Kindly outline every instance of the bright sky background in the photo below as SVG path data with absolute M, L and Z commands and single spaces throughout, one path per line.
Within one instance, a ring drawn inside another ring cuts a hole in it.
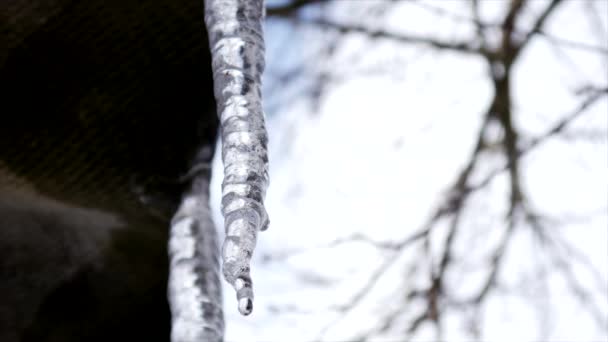
M 228 341 L 345 341 L 374 326 L 379 315 L 396 303 L 391 295 L 409 283 L 403 283 L 404 266 L 417 259 L 415 244 L 400 254 L 396 263 L 353 312 L 344 317 L 329 308 L 348 301 L 381 262 L 384 254 L 368 244 L 356 242 L 323 249 L 323 245 L 359 232 L 377 241 L 394 241 L 408 236 L 419 230 L 469 157 L 482 117 L 493 95 L 484 62 L 478 58 L 386 41 L 372 41 L 356 34 L 343 40 L 332 59 L 316 61 L 315 66 L 335 76 L 325 87 L 318 106 L 312 106 L 298 87 L 277 86 L 269 76 L 266 83 L 267 114 L 270 139 L 271 182 L 266 201 L 271 221 L 270 229 L 260 234 L 252 268 L 256 297 L 253 315 L 244 318 L 238 314 L 232 290 L 225 290 Z M 517 234 L 499 279 L 510 287 L 522 289 L 520 296 L 493 294 L 482 309 L 481 341 L 608 341 L 608 332 L 608 182 L 608 146 L 605 135 L 608 127 L 608 102 L 605 96 L 572 125 L 568 132 L 592 132 L 587 139 L 553 138 L 523 159 L 523 183 L 534 209 L 566 223 L 555 226 L 555 234 L 562 234 L 586 255 L 600 275 L 599 281 L 582 268 L 575 268 L 576 277 L 596 296 L 606 330 L 599 329 L 554 271 L 540 276 L 533 266 L 551 261 L 543 259 L 528 231 Z M 557 47 L 537 38 L 527 49 L 514 70 L 514 102 L 517 127 L 529 137 L 539 134 L 577 107 L 582 100 L 573 93 L 583 85 L 608 86 L 608 57 L 577 48 Z M 499 177 L 471 202 L 465 219 L 470 228 L 456 251 L 475 261 L 500 233 L 506 202 L 506 177 Z M 562 6 L 548 23 L 547 30 L 552 36 L 608 48 L 608 0 L 574 0 Z M 473 33 L 472 25 L 442 17 L 420 6 L 403 1 L 380 21 L 371 24 L 396 32 L 415 33 L 451 40 L 468 39 Z M 275 19 L 266 25 L 268 76 L 292 67 L 324 40 L 315 30 L 294 28 Z M 376 0 L 340 1 L 327 15 L 336 20 L 362 20 L 366 24 L 365 7 Z M 449 341 L 470 340 L 461 314 L 448 312 L 442 337 Z M 480 272 L 464 271 L 449 278 L 458 294 L 476 289 L 482 278 Z M 504 1 L 482 1 L 482 18 L 489 21 L 504 14 Z M 425 2 L 466 17 L 468 9 L 458 0 L 431 0 Z M 596 22 L 591 23 L 586 7 L 592 1 L 604 35 L 599 38 Z M 220 204 L 220 178 L 214 177 L 211 204 Z M 436 338 L 431 330 L 423 328 L 414 341 L 430 341 Z M 534 0 L 531 12 L 537 13 L 547 4 L 545 0 Z M 417 312 L 416 302 L 404 310 L 406 320 Z M 396 333 L 377 337 L 373 341 L 396 341 Z M 213 175 L 223 175 L 217 152 Z M 221 228 L 221 216 L 215 207 L 216 221 Z M 321 331 L 334 321 L 331 328 L 321 335 Z M 488 168 L 499 164 L 488 159 Z

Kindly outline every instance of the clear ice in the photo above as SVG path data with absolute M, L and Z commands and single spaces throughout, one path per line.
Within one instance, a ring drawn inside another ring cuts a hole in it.
M 236 291 L 239 311 L 246 316 L 253 310 L 253 292 L 250 271 L 250 262 L 256 242 L 257 232 L 268 227 L 268 217 L 263 203 L 268 182 L 267 136 L 261 100 L 261 77 L 264 67 L 264 44 L 262 26 L 265 8 L 263 0 L 205 0 L 205 21 L 209 35 L 214 83 L 214 90 L 220 122 L 224 168 L 224 180 L 222 186 L 222 213 L 225 219 L 226 238 L 222 248 L 223 275 Z M 168 292 L 172 316 L 171 340 L 175 342 L 222 341 L 224 332 L 217 238 L 208 205 L 208 180 L 194 177 L 190 191 L 184 195 L 180 206 L 171 223 L 169 247 L 170 269 Z
M 225 219 L 226 237 L 222 248 L 223 268 L 223 275 L 236 291 L 239 311 L 244 315 L 250 314 L 253 307 L 253 292 L 250 271 L 250 262 L 255 245 L 258 231 L 268 228 L 268 217 L 263 203 L 268 183 L 267 135 L 262 107 L 261 78 L 264 68 L 264 42 L 262 25 L 265 12 L 264 0 L 205 0 L 205 21 L 209 35 L 214 81 L 214 89 L 221 129 L 222 145 L 222 157 L 224 165 L 224 178 L 222 186 L 222 213 Z
M 172 218 L 169 243 L 170 269 L 168 285 L 168 293 L 172 316 L 171 342 L 196 342 L 201 341 L 222 342 L 224 333 L 224 324 L 222 308 L 222 298 L 219 268 L 217 235 L 208 204 L 208 181 L 204 179 L 194 179 L 190 190 L 185 195 L 177 212 Z

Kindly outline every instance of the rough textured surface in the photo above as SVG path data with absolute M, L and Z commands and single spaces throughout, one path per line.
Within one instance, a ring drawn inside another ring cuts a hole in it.
M 226 238 L 222 249 L 224 278 L 236 289 L 240 313 L 247 315 L 252 312 L 253 294 L 250 270 L 250 262 L 256 242 L 257 232 L 268 228 L 268 217 L 263 203 L 268 183 L 267 137 L 261 99 L 261 77 L 264 67 L 264 44 L 262 26 L 265 8 L 263 0 L 205 0 L 205 20 L 209 34 L 209 41 L 212 54 L 215 95 L 220 118 L 222 142 L 222 156 L 224 164 L 224 180 L 222 186 L 222 210 L 225 220 Z
M 191 178 L 185 177 L 192 166 L 210 162 L 213 153 L 218 123 L 213 95 L 209 50 L 203 18 L 203 2 L 198 0 L 146 1 L 99 0 L 82 1 L 61 0 L 7 0 L 0 3 L 0 226 L 0 341 L 169 341 L 171 317 L 167 299 L 168 262 L 167 257 L 168 228 L 184 191 L 191 188 Z M 200 179 L 209 180 L 208 169 L 196 173 Z
M 212 342 L 222 341 L 224 333 L 224 324 L 222 308 L 222 298 L 219 274 L 219 255 L 217 235 L 208 204 L 208 180 L 204 179 L 194 179 L 191 189 L 185 193 L 181 204 L 172 221 L 169 244 L 170 265 L 169 288 L 169 297 L 172 313 L 172 327 L 171 340 L 175 342 L 204 341 Z

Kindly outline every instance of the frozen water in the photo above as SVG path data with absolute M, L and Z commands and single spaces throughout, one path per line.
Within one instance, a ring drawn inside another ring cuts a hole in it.
M 195 180 L 190 193 L 186 195 L 172 221 L 169 242 L 170 270 L 168 288 L 172 314 L 172 327 L 171 338 L 173 342 L 204 341 L 222 341 L 224 332 L 224 322 L 222 310 L 222 298 L 219 274 L 219 266 L 217 240 L 217 236 L 208 205 L 208 184 L 204 181 Z
M 245 315 L 251 313 L 253 306 L 253 293 L 250 272 L 250 262 L 256 242 L 257 231 L 267 229 L 269 220 L 263 203 L 268 183 L 267 136 L 261 102 L 261 77 L 264 67 L 264 45 L 262 27 L 264 0 L 205 0 L 205 22 L 208 29 L 211 52 L 215 95 L 220 122 L 224 168 L 224 179 L 222 189 L 222 212 L 225 218 L 226 237 L 222 250 L 224 278 L 236 289 L 239 311 Z M 172 222 L 169 245 L 170 262 L 169 297 L 172 313 L 172 342 L 203 341 L 223 341 L 224 325 L 221 288 L 219 279 L 217 237 L 208 206 L 208 185 L 195 178 L 191 191 L 183 199 L 181 205 Z
M 250 273 L 250 263 L 258 231 L 266 229 L 268 225 L 268 217 L 263 203 L 268 183 L 267 135 L 261 100 L 261 77 L 264 67 L 264 45 L 262 23 L 265 11 L 263 0 L 205 0 L 205 20 L 209 34 L 217 107 L 220 119 L 222 143 L 222 157 L 224 164 L 224 180 L 222 186 L 222 212 L 225 219 L 226 238 L 222 250 L 224 278 L 236 289 L 239 311 L 246 316 L 252 311 L 253 299 L 252 283 Z

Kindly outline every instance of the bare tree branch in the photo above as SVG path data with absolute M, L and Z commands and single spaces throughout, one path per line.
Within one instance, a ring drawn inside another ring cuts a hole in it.
M 307 6 L 312 4 L 327 3 L 327 0 L 294 0 L 286 4 L 277 6 L 267 7 L 266 12 L 268 16 L 286 17 L 294 15 L 297 11 Z
M 588 50 L 595 53 L 608 54 L 608 49 L 557 39 L 544 31 L 544 27 L 564 1 L 551 0 L 534 21 L 530 29 L 522 33 L 521 23 L 528 0 L 511 0 L 503 20 L 499 23 L 484 23 L 480 18 L 478 0 L 471 1 L 471 17 L 449 13 L 440 7 L 433 11 L 439 14 L 453 17 L 457 20 L 471 22 L 475 27 L 475 36 L 465 41 L 446 41 L 426 36 L 390 31 L 354 23 L 342 23 L 323 18 L 310 19 L 299 17 L 294 14 L 300 7 L 321 1 L 294 1 L 286 6 L 289 10 L 276 11 L 277 16 L 287 17 L 295 22 L 345 34 L 349 33 L 360 34 L 373 39 L 384 39 L 399 43 L 425 46 L 437 50 L 457 52 L 482 58 L 487 65 L 494 94 L 483 118 L 470 155 L 461 171 L 457 174 L 444 196 L 433 209 L 425 223 L 411 236 L 395 242 L 378 241 L 364 235 L 356 234 L 335 240 L 319 248 L 329 248 L 346 243 L 363 242 L 375 247 L 386 255 L 384 261 L 372 272 L 367 280 L 345 304 L 329 308 L 340 314 L 320 331 L 317 339 L 321 340 L 329 330 L 351 312 L 358 308 L 389 270 L 394 268 L 407 248 L 411 248 L 413 242 L 420 241 L 430 245 L 432 232 L 447 222 L 447 237 L 440 243 L 432 247 L 440 247 L 438 259 L 429 272 L 429 283 L 422 288 L 411 289 L 392 296 L 403 301 L 403 308 L 414 299 L 423 301 L 426 307 L 410 318 L 405 334 L 414 335 L 424 322 L 431 322 L 440 331 L 445 310 L 455 308 L 477 312 L 486 299 L 500 289 L 499 284 L 502 269 L 507 260 L 507 253 L 517 232 L 530 229 L 540 240 L 548 230 L 544 218 L 531 210 L 526 192 L 522 187 L 520 163 L 524 156 L 552 137 L 563 134 L 573 121 L 585 113 L 589 107 L 608 93 L 608 88 L 589 88 L 580 106 L 550 127 L 542 134 L 531 139 L 525 139 L 516 125 L 518 115 L 512 103 L 512 81 L 513 67 L 523 51 L 537 35 L 554 43 Z M 507 184 L 510 194 L 507 199 L 501 239 L 491 248 L 487 262 L 488 269 L 476 292 L 464 299 L 452 298 L 448 285 L 447 273 L 456 266 L 455 244 L 465 227 L 461 219 L 470 209 L 471 195 L 479 190 L 488 188 L 491 181 L 504 171 L 508 172 Z M 382 314 L 378 325 L 360 335 L 355 340 L 366 340 L 395 328 L 407 312 L 396 308 Z M 482 173 L 482 181 L 474 184 L 473 174 L 478 172 L 486 153 L 498 154 L 506 159 L 505 165 L 490 172 Z M 571 270 L 563 269 L 562 274 L 573 292 L 585 306 L 592 300 L 586 292 L 585 288 L 574 282 Z M 497 124 L 504 136 L 498 143 L 498 153 L 486 140 L 489 133 Z M 488 29 L 501 31 L 499 46 L 490 48 L 485 39 L 490 36 Z M 426 255 L 414 264 L 419 266 L 433 256 L 427 247 Z M 591 312 L 600 324 L 601 315 Z M 414 2 L 422 7 L 435 5 Z
M 488 54 L 489 52 L 484 50 L 476 44 L 468 41 L 456 42 L 447 42 L 428 37 L 420 36 L 409 34 L 395 33 L 379 29 L 374 29 L 355 24 L 347 24 L 335 22 L 324 19 L 308 19 L 294 18 L 297 22 L 312 25 L 321 28 L 332 29 L 342 33 L 359 33 L 375 39 L 389 39 L 396 42 L 423 45 L 442 50 L 447 50 L 470 54 Z

